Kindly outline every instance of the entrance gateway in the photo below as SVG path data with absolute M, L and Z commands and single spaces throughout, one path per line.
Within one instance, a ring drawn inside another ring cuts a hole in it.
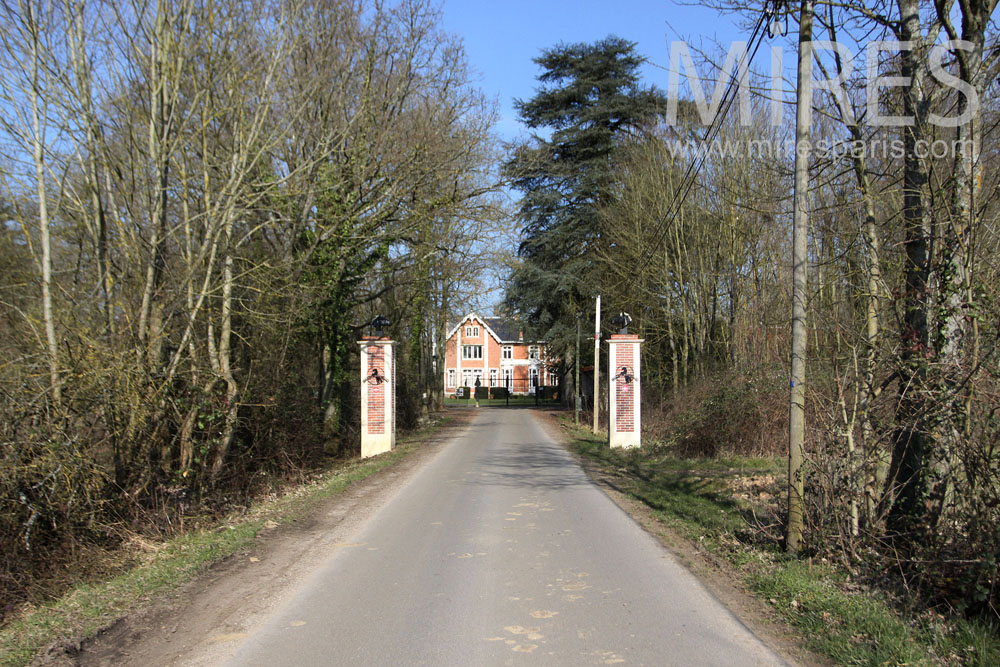
M 361 375 L 361 457 L 366 458 L 390 451 L 394 447 L 396 434 L 395 405 L 395 386 L 396 378 L 394 352 L 394 342 L 378 331 L 376 336 L 365 336 L 359 341 L 361 357 L 360 369 Z
M 361 399 L 361 457 L 366 458 L 390 451 L 395 445 L 396 428 L 395 409 L 395 389 L 396 377 L 393 341 L 380 330 L 389 325 L 388 321 L 380 317 L 372 322 L 377 330 L 375 336 L 364 336 L 358 343 L 360 347 Z M 627 327 L 631 319 L 625 312 L 611 320 L 621 326 L 620 332 L 611 336 L 608 343 L 610 425 L 609 423 L 609 445 L 613 448 L 637 447 L 641 445 L 641 390 L 640 359 L 642 339 L 637 335 L 627 333 Z M 503 369 L 504 381 L 510 382 L 510 369 Z M 492 385 L 496 380 L 496 374 L 490 373 L 489 380 Z M 532 374 L 533 386 L 537 381 L 537 375 Z
M 640 346 L 644 342 L 638 335 L 628 334 L 627 328 L 631 320 L 627 313 L 622 313 L 610 320 L 621 327 L 619 333 L 612 335 L 609 340 L 609 354 L 608 363 L 610 420 L 609 427 L 609 444 L 611 448 L 622 448 L 639 447 L 641 443 L 641 403 Z

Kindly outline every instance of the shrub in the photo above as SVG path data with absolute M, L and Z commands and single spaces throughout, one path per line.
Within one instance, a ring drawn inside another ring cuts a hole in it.
M 784 391 L 784 383 L 778 376 L 780 368 L 762 367 L 748 372 L 723 371 L 694 383 L 683 390 L 678 397 L 661 406 L 649 405 L 643 411 L 650 416 L 644 429 L 652 439 L 674 444 L 680 456 L 696 458 L 727 456 L 758 456 L 782 454 L 785 450 L 787 439 L 787 395 Z

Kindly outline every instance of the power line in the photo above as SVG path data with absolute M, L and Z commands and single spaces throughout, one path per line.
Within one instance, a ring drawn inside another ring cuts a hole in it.
M 748 70 L 764 38 L 763 26 L 767 25 L 767 33 L 773 36 L 772 27 L 770 21 L 776 14 L 782 0 L 776 0 L 774 11 L 769 10 L 767 1 L 752 31 L 746 47 L 730 78 L 719 106 L 706 134 L 703 144 L 694 160 L 690 161 L 681 182 L 664 214 L 658 223 L 653 238 L 653 243 L 643 250 L 626 291 L 632 288 L 639 276 L 661 246 L 669 228 L 677 216 L 704 165 L 714 140 L 721 128 L 721 122 L 729 112 L 735 97 L 732 93 L 738 86 L 739 77 L 744 68 Z
M 707 158 L 711 144 L 721 127 L 721 121 L 728 112 L 734 98 L 732 94 L 741 72 L 749 50 L 753 48 L 755 54 L 762 37 L 761 28 L 768 14 L 765 10 L 758 20 L 752 32 L 751 37 L 724 91 L 720 104 L 705 136 L 704 142 L 693 160 L 689 162 L 681 183 L 663 216 L 657 224 L 657 229 L 654 233 L 654 242 L 643 251 L 638 263 L 638 268 L 632 280 L 635 280 L 651 259 L 662 243 L 670 224 L 676 217 L 702 168 Z

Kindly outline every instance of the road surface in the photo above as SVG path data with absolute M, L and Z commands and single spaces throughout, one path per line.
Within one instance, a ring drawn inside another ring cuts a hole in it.
M 696 579 L 589 480 L 572 458 L 547 435 L 532 410 L 484 408 L 465 431 L 434 458 L 348 541 L 330 541 L 330 558 L 290 601 L 238 644 L 228 664 L 241 666 L 396 665 L 763 665 L 785 664 L 728 611 Z

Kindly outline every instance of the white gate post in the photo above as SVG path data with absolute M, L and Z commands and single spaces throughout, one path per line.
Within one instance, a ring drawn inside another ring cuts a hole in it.
M 394 353 L 394 342 L 385 337 L 365 336 L 359 341 L 361 356 L 361 457 L 366 458 L 389 451 L 394 447 L 396 426 L 395 421 L 395 383 L 396 379 Z
M 640 431 L 641 425 L 641 408 L 640 344 L 644 341 L 636 335 L 618 333 L 611 335 L 609 341 L 609 402 L 610 410 L 609 441 L 610 447 L 637 447 L 641 445 Z

